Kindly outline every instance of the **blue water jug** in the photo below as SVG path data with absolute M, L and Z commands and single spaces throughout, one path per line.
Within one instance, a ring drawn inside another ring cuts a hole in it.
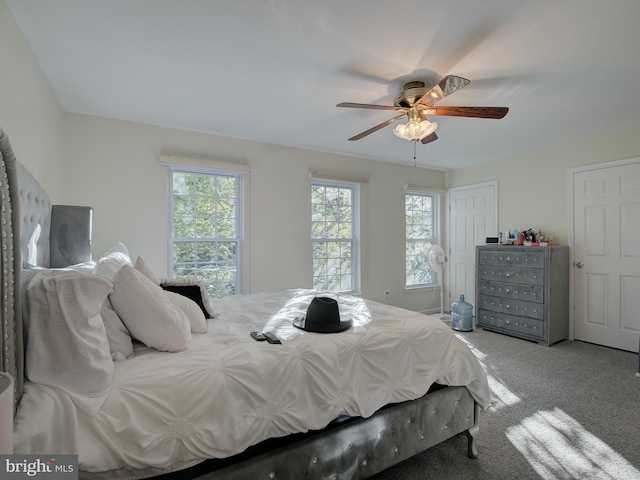
M 464 296 L 462 293 L 459 300 L 452 303 L 451 307 L 452 317 L 452 329 L 459 331 L 473 331 L 472 314 L 473 306 L 464 300 Z

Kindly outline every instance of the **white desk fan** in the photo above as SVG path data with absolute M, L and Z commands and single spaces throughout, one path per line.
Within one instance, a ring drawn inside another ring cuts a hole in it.
M 449 315 L 444 313 L 444 299 L 443 295 L 444 281 L 444 264 L 446 260 L 446 255 L 443 249 L 438 245 L 434 245 L 429 250 L 427 259 L 429 266 L 433 272 L 437 274 L 440 273 L 440 314 L 430 315 L 436 318 L 443 320 L 450 320 L 453 318 Z

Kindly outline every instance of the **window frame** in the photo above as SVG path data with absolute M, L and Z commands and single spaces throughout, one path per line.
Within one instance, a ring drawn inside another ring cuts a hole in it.
M 340 180 L 327 178 L 311 177 L 309 187 L 309 204 L 311 217 L 310 222 L 311 262 L 311 280 L 312 288 L 316 288 L 315 283 L 316 273 L 314 267 L 314 243 L 318 240 L 325 240 L 313 237 L 313 204 L 312 191 L 314 186 L 319 186 L 337 188 L 347 188 L 351 190 L 351 228 L 352 234 L 351 239 L 326 237 L 326 241 L 350 241 L 352 245 L 351 248 L 351 270 L 352 290 L 331 290 L 332 292 L 346 294 L 357 294 L 361 288 L 361 266 L 360 259 L 362 254 L 361 249 L 362 249 L 360 236 L 361 228 L 361 182 L 357 181 Z
M 236 237 L 227 240 L 236 242 L 236 250 L 235 254 L 236 264 L 235 295 L 240 295 L 244 293 L 245 247 L 245 191 L 246 187 L 245 182 L 246 171 L 233 169 L 187 165 L 181 164 L 167 164 L 169 173 L 168 184 L 168 228 L 167 261 L 169 274 L 174 276 L 173 247 L 177 237 L 173 237 L 174 229 L 173 217 L 174 199 L 173 189 L 174 181 L 174 173 L 182 173 L 215 176 L 233 177 L 236 181 L 235 196 L 235 229 Z M 184 237 L 189 241 L 198 241 L 200 239 Z
M 441 245 L 440 211 L 441 205 L 440 197 L 442 193 L 426 189 L 410 188 L 405 187 L 404 198 L 404 214 L 405 218 L 404 227 L 405 232 L 404 265 L 404 289 L 408 291 L 415 291 L 434 288 L 440 286 L 439 276 L 443 272 L 433 272 L 432 282 L 424 283 L 407 284 L 407 278 L 410 273 L 407 268 L 407 251 L 408 243 L 411 239 L 407 235 L 407 195 L 415 196 L 430 197 L 432 205 L 432 234 L 430 239 L 424 238 L 414 240 L 417 241 L 431 242 L 431 246 L 437 245 Z

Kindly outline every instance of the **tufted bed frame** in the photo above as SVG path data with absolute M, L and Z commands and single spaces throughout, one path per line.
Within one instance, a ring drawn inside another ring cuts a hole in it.
M 189 469 L 163 475 L 162 478 L 242 479 L 251 478 L 279 478 L 302 479 L 331 478 L 366 478 L 465 431 L 468 441 L 468 457 L 477 457 L 474 439 L 478 431 L 479 407 L 465 387 L 436 387 L 417 400 L 386 406 L 368 418 L 354 418 L 331 425 L 323 430 L 265 441 L 230 459 L 207 460 Z M 3 301 L 2 336 L 2 370 L 10 373 L 15 379 L 15 401 L 18 408 L 22 390 L 24 370 L 23 338 L 21 320 L 20 270 L 27 257 L 35 258 L 28 246 L 34 231 L 40 227 L 40 234 L 37 240 L 37 264 L 45 267 L 62 266 L 91 259 L 90 245 L 85 239 L 69 248 L 68 227 L 59 222 L 74 216 L 74 208 L 52 206 L 47 194 L 31 174 L 17 161 L 5 133 L 0 128 L 0 152 L 2 159 L 2 247 Z M 61 208 L 64 215 L 55 215 L 56 208 Z M 66 245 L 62 252 L 55 245 Z

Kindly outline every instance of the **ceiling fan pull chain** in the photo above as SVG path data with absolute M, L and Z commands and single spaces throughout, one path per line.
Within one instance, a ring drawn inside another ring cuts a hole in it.
M 415 141 L 413 141 L 414 149 L 414 154 L 413 158 L 414 160 L 414 167 L 418 166 L 416 164 L 416 146 L 417 142 Z

